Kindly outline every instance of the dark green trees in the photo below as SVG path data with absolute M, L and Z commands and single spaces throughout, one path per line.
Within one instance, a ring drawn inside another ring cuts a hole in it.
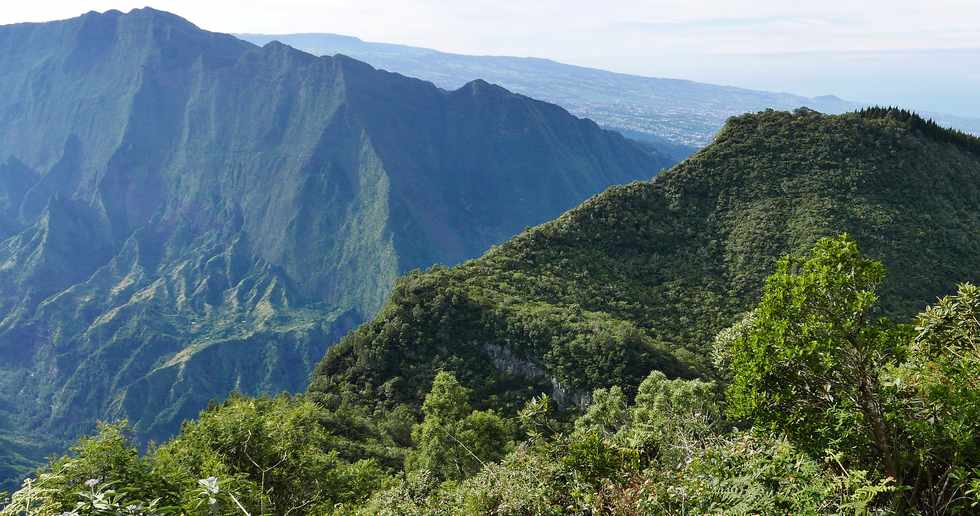
M 734 416 L 751 419 L 757 426 L 787 433 L 794 441 L 816 451 L 834 445 L 855 453 L 869 454 L 869 446 L 880 459 L 887 474 L 898 480 L 902 478 L 896 449 L 895 434 L 885 416 L 885 397 L 879 376 L 885 368 L 894 365 L 906 337 L 884 320 L 876 319 L 877 293 L 886 273 L 882 264 L 861 256 L 854 241 L 845 236 L 837 239 L 822 239 L 807 258 L 785 257 L 778 262 L 775 273 L 767 280 L 761 303 L 755 310 L 751 329 L 734 341 L 730 365 L 734 380 L 728 390 L 729 409 Z
M 911 490 L 909 494 L 919 505 L 932 512 L 967 507 L 975 511 L 980 505 L 980 288 L 972 284 L 962 284 L 955 295 L 945 297 L 922 313 L 917 320 L 915 337 L 909 345 L 907 361 L 888 373 L 887 382 L 894 391 L 898 405 L 896 422 L 901 423 L 903 443 L 910 447 L 905 459 L 909 473 L 905 480 Z
M 716 339 L 723 380 L 673 379 L 652 370 L 632 396 L 618 385 L 595 390 L 585 411 L 560 413 L 547 396 L 534 397 L 512 420 L 492 410 L 473 410 L 472 392 L 447 371 L 436 373 L 408 440 L 404 434 L 416 415 L 405 405 L 372 413 L 343 404 L 331 409 L 305 398 L 252 399 L 237 397 L 202 414 L 199 421 L 187 424 L 179 436 L 141 458 L 119 426 L 107 426 L 97 437 L 81 441 L 73 456 L 57 459 L 19 492 L 4 513 L 58 514 L 66 510 L 118 513 L 140 505 L 133 514 L 170 511 L 266 514 L 740 514 L 973 514 L 980 503 L 980 289 L 967 283 L 919 316 L 915 327 L 896 325 L 876 315 L 877 290 L 885 271 L 880 264 L 861 255 L 855 242 L 846 236 L 820 240 L 808 255 L 781 259 L 754 311 Z
M 150 462 L 172 484 L 180 487 L 183 506 L 196 506 L 199 479 L 217 478 L 227 496 L 217 497 L 228 506 L 242 504 L 253 514 L 317 513 L 342 503 L 349 503 L 378 488 L 384 475 L 376 458 L 363 458 L 344 441 L 343 434 L 352 430 L 327 424 L 332 413 L 305 399 L 282 396 L 272 399 L 255 399 L 236 397 L 221 406 L 203 413 L 198 421 L 186 424 L 178 437 L 151 453 Z M 361 442 L 367 444 L 372 438 L 365 435 Z
M 787 257 L 779 261 L 776 272 L 767 280 L 761 303 L 740 327 L 727 352 L 732 381 L 727 391 L 730 415 L 750 420 L 756 428 L 783 433 L 813 455 L 834 451 L 842 454 L 845 465 L 877 471 L 897 484 L 896 508 L 912 507 L 930 514 L 967 510 L 977 494 L 968 494 L 980 471 L 980 455 L 976 452 L 980 441 L 980 372 L 977 347 L 977 287 L 963 285 L 958 296 L 945 299 L 922 314 L 915 335 L 911 327 L 897 326 L 877 316 L 878 290 L 886 272 L 881 264 L 860 255 L 855 242 L 846 236 L 821 240 L 806 258 Z
M 395 402 L 421 404 L 427 380 L 439 366 L 452 371 L 479 396 L 526 400 L 529 385 L 548 390 L 553 377 L 561 388 L 550 393 L 556 400 L 618 385 L 631 396 L 650 370 L 659 370 L 671 377 L 693 377 L 710 372 L 708 345 L 717 333 L 758 304 L 763 284 L 781 256 L 807 252 L 819 238 L 846 231 L 890 271 L 876 288 L 878 314 L 909 322 L 926 302 L 947 292 L 951 285 L 980 279 L 980 155 L 949 131 L 938 133 L 919 119 L 885 111 L 828 116 L 805 110 L 794 113 L 761 113 L 732 119 L 713 144 L 651 182 L 614 187 L 550 223 L 525 232 L 483 256 L 460 266 L 411 275 L 399 282 L 382 315 L 348 335 L 330 351 L 312 378 L 311 391 L 360 393 L 383 392 L 392 381 L 407 382 Z M 509 367 L 509 355 L 536 367 Z
M 511 431 L 505 421 L 493 411 L 473 411 L 469 402 L 470 391 L 461 385 L 453 375 L 447 372 L 438 372 L 422 406 L 423 422 L 415 427 L 412 433 L 415 449 L 409 454 L 406 464 L 406 470 L 427 470 L 442 480 L 460 480 L 473 475 L 488 463 L 497 461 L 506 454 L 511 444 Z

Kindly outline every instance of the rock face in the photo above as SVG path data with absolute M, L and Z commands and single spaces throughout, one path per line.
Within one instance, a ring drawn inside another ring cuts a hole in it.
M 712 338 L 756 304 L 764 281 L 781 255 L 808 251 L 818 238 L 849 232 L 867 255 L 882 261 L 889 271 L 880 302 L 888 314 L 906 321 L 938 296 L 954 291 L 958 282 L 980 280 L 980 139 L 944 129 L 906 112 L 877 109 L 833 117 L 802 109 L 793 113 L 767 112 L 731 119 L 714 143 L 652 181 L 614 187 L 548 223 L 525 232 L 479 258 L 453 268 L 440 268 L 404 277 L 379 315 L 332 347 L 312 378 L 311 391 L 328 404 L 344 400 L 380 407 L 421 403 L 437 370 L 453 371 L 488 406 L 511 411 L 536 392 L 552 392 L 556 398 L 616 385 L 635 388 L 654 368 L 673 376 L 710 375 Z
M 669 160 L 559 108 L 477 81 L 449 93 L 429 83 L 381 71 L 348 58 L 318 58 L 274 42 L 260 48 L 227 35 L 206 32 L 171 14 L 145 9 L 127 13 L 92 13 L 68 21 L 0 27 L 0 206 L 0 433 L 44 435 L 58 442 L 90 429 L 97 418 L 128 417 L 142 438 L 165 438 L 210 401 L 236 390 L 249 393 L 303 390 L 309 373 L 328 345 L 379 309 L 397 276 L 411 269 L 472 258 L 528 226 L 544 222 L 612 184 L 652 177 Z

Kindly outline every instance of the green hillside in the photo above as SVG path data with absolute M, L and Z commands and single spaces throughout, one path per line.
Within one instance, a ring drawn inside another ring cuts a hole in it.
M 309 395 L 257 399 L 237 396 L 209 408 L 168 442 L 141 455 L 122 425 L 107 426 L 46 466 L 33 482 L 13 494 L 4 515 L 32 508 L 45 515 L 103 507 L 149 514 L 158 509 L 177 513 L 426 515 L 487 514 L 718 514 L 751 515 L 814 514 L 973 514 L 980 501 L 980 291 L 976 286 L 980 266 L 980 141 L 936 126 L 906 112 L 877 109 L 842 116 L 769 112 L 732 119 L 714 144 L 653 181 L 612 188 L 562 216 L 459 266 L 412 273 L 401 280 L 379 315 L 332 346 L 313 378 Z
M 980 280 L 980 146 L 977 139 L 940 128 L 905 112 L 876 109 L 829 117 L 810 111 L 761 113 L 732 119 L 709 147 L 650 182 L 614 187 L 551 222 L 530 230 L 476 259 L 452 269 L 438 268 L 402 278 L 380 314 L 332 347 L 312 378 L 311 391 L 326 400 L 350 399 L 380 406 L 420 402 L 437 370 L 452 371 L 487 405 L 511 408 L 538 391 L 550 392 L 557 401 L 584 403 L 593 388 L 620 385 L 632 389 L 654 368 L 675 376 L 712 376 L 708 350 L 714 336 L 757 302 L 763 281 L 780 255 L 805 251 L 821 237 L 848 231 L 868 255 L 883 262 L 890 272 L 881 292 L 884 312 L 908 321 L 926 302 L 947 293 L 959 282 Z
M 650 178 L 671 161 L 561 109 L 479 81 L 452 92 L 346 58 L 318 58 L 277 43 L 259 47 L 227 35 L 206 32 L 173 15 L 145 8 L 126 14 L 114 11 L 57 22 L 0 26 L 0 226 L 0 434 L 43 436 L 58 444 L 92 429 L 97 418 L 129 418 L 141 439 L 166 439 L 212 400 L 235 391 L 254 394 L 301 390 L 328 346 L 382 306 L 397 276 L 412 269 L 473 258 L 529 226 L 549 220 L 612 184 Z

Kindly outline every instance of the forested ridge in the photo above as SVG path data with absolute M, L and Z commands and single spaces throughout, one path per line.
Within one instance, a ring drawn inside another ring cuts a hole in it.
M 621 385 L 594 390 L 583 412 L 563 411 L 546 393 L 533 396 L 517 411 L 474 408 L 474 392 L 445 369 L 436 374 L 418 412 L 404 404 L 389 412 L 347 403 L 331 407 L 308 395 L 258 399 L 235 396 L 184 425 L 181 435 L 141 456 L 123 423 L 103 426 L 96 436 L 79 441 L 71 455 L 55 459 L 13 495 L 3 514 L 883 514 L 972 514 L 980 503 L 980 384 L 980 288 L 966 283 L 919 314 L 912 326 L 881 317 L 879 287 L 887 272 L 882 264 L 863 255 L 848 235 L 820 239 L 808 254 L 783 256 L 765 283 L 760 303 L 714 339 L 711 355 L 716 371 L 711 379 L 671 379 L 658 370 L 651 371 L 631 396 Z
M 5 513 L 372 514 L 974 514 L 980 505 L 980 335 L 980 160 L 976 140 L 897 110 L 877 109 L 833 117 L 809 111 L 760 113 L 732 119 L 711 146 L 652 181 L 612 188 L 553 221 L 532 229 L 460 266 L 412 273 L 402 278 L 380 314 L 330 348 L 305 395 L 255 399 L 236 395 L 187 422 L 178 436 L 141 454 L 128 437 L 125 423 L 111 424 L 43 468 L 13 495 Z
M 732 119 L 711 145 L 653 181 L 613 187 L 552 222 L 527 231 L 479 258 L 452 269 L 440 268 L 402 278 L 380 314 L 332 347 L 312 379 L 312 392 L 390 404 L 420 402 L 436 369 L 454 370 L 485 399 L 523 400 L 541 388 L 560 398 L 616 385 L 633 390 L 652 368 L 685 378 L 713 374 L 707 351 L 715 334 L 756 303 L 763 281 L 782 254 L 806 251 L 818 238 L 847 231 L 892 272 L 882 284 L 884 312 L 909 322 L 925 301 L 947 293 L 953 284 L 977 280 L 980 224 L 980 155 L 962 142 L 977 142 L 957 132 L 922 132 L 925 121 L 900 111 L 876 110 L 831 117 L 803 109 L 797 113 L 765 112 Z

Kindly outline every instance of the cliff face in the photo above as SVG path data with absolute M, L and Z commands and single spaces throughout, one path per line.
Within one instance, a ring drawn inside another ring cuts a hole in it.
M 61 440 L 88 430 L 97 418 L 128 417 L 143 439 L 166 437 L 213 399 L 237 390 L 247 393 L 301 390 L 327 346 L 380 308 L 398 274 L 435 263 L 454 263 L 477 255 L 528 226 L 546 221 L 610 185 L 652 176 L 669 161 L 560 109 L 478 81 L 452 92 L 345 58 L 318 58 L 275 43 L 259 48 L 230 36 L 206 32 L 173 15 L 147 9 L 124 14 L 112 11 L 60 22 L 0 26 L 0 184 L 0 433 L 34 432 Z

